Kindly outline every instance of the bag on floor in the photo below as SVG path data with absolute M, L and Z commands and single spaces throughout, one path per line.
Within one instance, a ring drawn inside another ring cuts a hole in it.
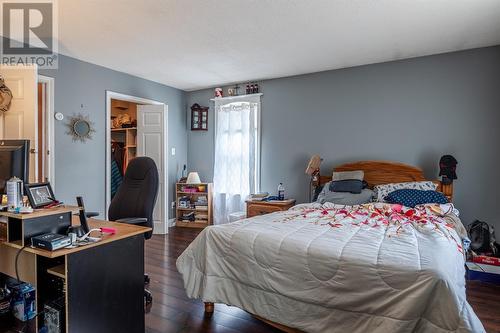
M 498 251 L 497 245 L 495 238 L 494 227 L 483 221 L 477 220 L 467 226 L 467 229 L 471 243 L 470 246 L 471 250 L 472 250 L 478 254 L 490 254 L 497 255 Z

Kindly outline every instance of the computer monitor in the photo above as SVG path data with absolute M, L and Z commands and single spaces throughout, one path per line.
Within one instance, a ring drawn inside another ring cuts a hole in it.
M 29 140 L 0 140 L 0 194 L 4 194 L 7 181 L 14 176 L 18 177 L 26 183 L 29 182 Z

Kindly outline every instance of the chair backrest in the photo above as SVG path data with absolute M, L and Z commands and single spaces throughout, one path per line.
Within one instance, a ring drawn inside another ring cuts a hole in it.
M 159 185 L 159 177 L 157 168 L 155 163 L 150 157 L 136 157 L 128 164 L 123 181 L 111 202 L 108 212 L 108 218 L 113 221 L 125 218 L 147 218 L 147 226 L 153 228 L 153 213 L 157 197 Z M 151 237 L 152 232 L 144 234 L 147 240 Z

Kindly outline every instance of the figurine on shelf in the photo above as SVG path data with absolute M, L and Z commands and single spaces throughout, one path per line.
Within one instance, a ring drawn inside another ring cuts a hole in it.
M 221 88 L 215 88 L 215 97 L 218 98 L 222 98 L 223 96 L 223 89 Z

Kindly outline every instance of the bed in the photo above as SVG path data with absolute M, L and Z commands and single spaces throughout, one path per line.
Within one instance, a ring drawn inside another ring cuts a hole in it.
M 203 299 L 207 312 L 213 311 L 213 303 L 223 303 L 236 306 L 287 332 L 484 332 L 484 328 L 466 300 L 465 285 L 464 253 L 460 234 L 464 230 L 451 204 L 420 206 L 414 209 L 382 203 L 351 206 L 312 203 L 298 205 L 285 212 L 278 212 L 204 229 L 177 260 L 177 268 L 182 275 L 188 297 Z M 422 171 L 415 167 L 393 162 L 364 161 L 338 166 L 336 171 L 363 170 L 369 186 L 388 183 L 425 180 Z M 451 198 L 453 187 L 438 185 L 438 189 Z M 329 177 L 319 177 L 319 183 L 327 182 Z

